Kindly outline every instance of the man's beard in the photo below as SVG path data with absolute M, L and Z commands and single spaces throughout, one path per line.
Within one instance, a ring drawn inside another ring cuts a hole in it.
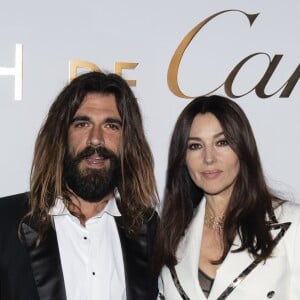
M 118 185 L 120 174 L 120 160 L 113 152 L 103 147 L 93 148 L 95 147 L 87 147 L 75 157 L 73 157 L 68 153 L 64 160 L 64 164 L 63 177 L 66 182 L 68 187 L 78 196 L 84 200 L 90 202 L 97 202 L 99 201 L 109 194 L 113 192 L 114 188 Z M 81 171 L 79 165 L 81 161 L 96 153 L 103 159 L 111 161 L 110 162 L 109 168 L 104 167 L 100 169 L 86 168 Z

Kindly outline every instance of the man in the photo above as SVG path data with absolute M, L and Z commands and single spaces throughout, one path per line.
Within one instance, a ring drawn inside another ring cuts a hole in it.
M 99 72 L 91 72 L 79 76 L 64 88 L 52 105 L 45 121 L 37 137 L 32 167 L 29 193 L 0 198 L 0 300 L 7 300 L 91 300 L 95 299 L 128 300 L 145 300 L 156 299 L 157 291 L 156 280 L 151 271 L 151 263 L 153 243 L 157 220 L 155 209 L 157 198 L 154 176 L 152 156 L 144 135 L 140 111 L 136 100 L 130 88 L 122 78 L 114 74 L 106 74 Z

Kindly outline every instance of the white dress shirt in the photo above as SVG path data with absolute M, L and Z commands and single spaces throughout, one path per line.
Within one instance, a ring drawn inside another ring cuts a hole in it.
M 61 199 L 57 199 L 56 204 L 49 212 L 53 217 L 57 236 L 67 298 L 69 300 L 126 300 L 126 292 L 124 268 L 121 246 L 117 228 L 115 223 L 114 216 L 121 216 L 114 197 L 108 201 L 105 207 L 100 213 L 86 221 L 85 226 L 81 225 L 79 219 L 71 214 Z

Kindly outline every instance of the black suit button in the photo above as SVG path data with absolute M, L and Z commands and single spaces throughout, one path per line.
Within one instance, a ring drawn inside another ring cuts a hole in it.
M 269 291 L 267 294 L 268 299 L 269 298 L 273 298 L 273 297 L 275 294 L 275 292 L 273 291 Z

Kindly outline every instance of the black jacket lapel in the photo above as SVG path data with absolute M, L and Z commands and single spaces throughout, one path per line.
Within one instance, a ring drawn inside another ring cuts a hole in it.
M 124 266 L 126 286 L 126 294 L 128 300 L 135 300 L 139 299 L 148 300 L 153 300 L 157 298 L 157 278 L 154 277 L 152 273 L 152 260 L 154 237 L 157 224 L 157 216 L 155 213 L 148 222 L 144 224 L 139 232 L 135 235 L 133 237 L 127 234 L 126 230 L 122 227 L 122 217 L 115 217 L 120 239 L 123 255 Z
M 22 234 L 28 250 L 29 252 L 33 274 L 38 292 L 40 300 L 66 300 L 66 295 L 64 282 L 56 234 L 53 228 L 51 227 L 37 248 L 36 246 L 36 242 L 38 234 L 36 228 L 38 227 L 31 224 L 22 223 Z

